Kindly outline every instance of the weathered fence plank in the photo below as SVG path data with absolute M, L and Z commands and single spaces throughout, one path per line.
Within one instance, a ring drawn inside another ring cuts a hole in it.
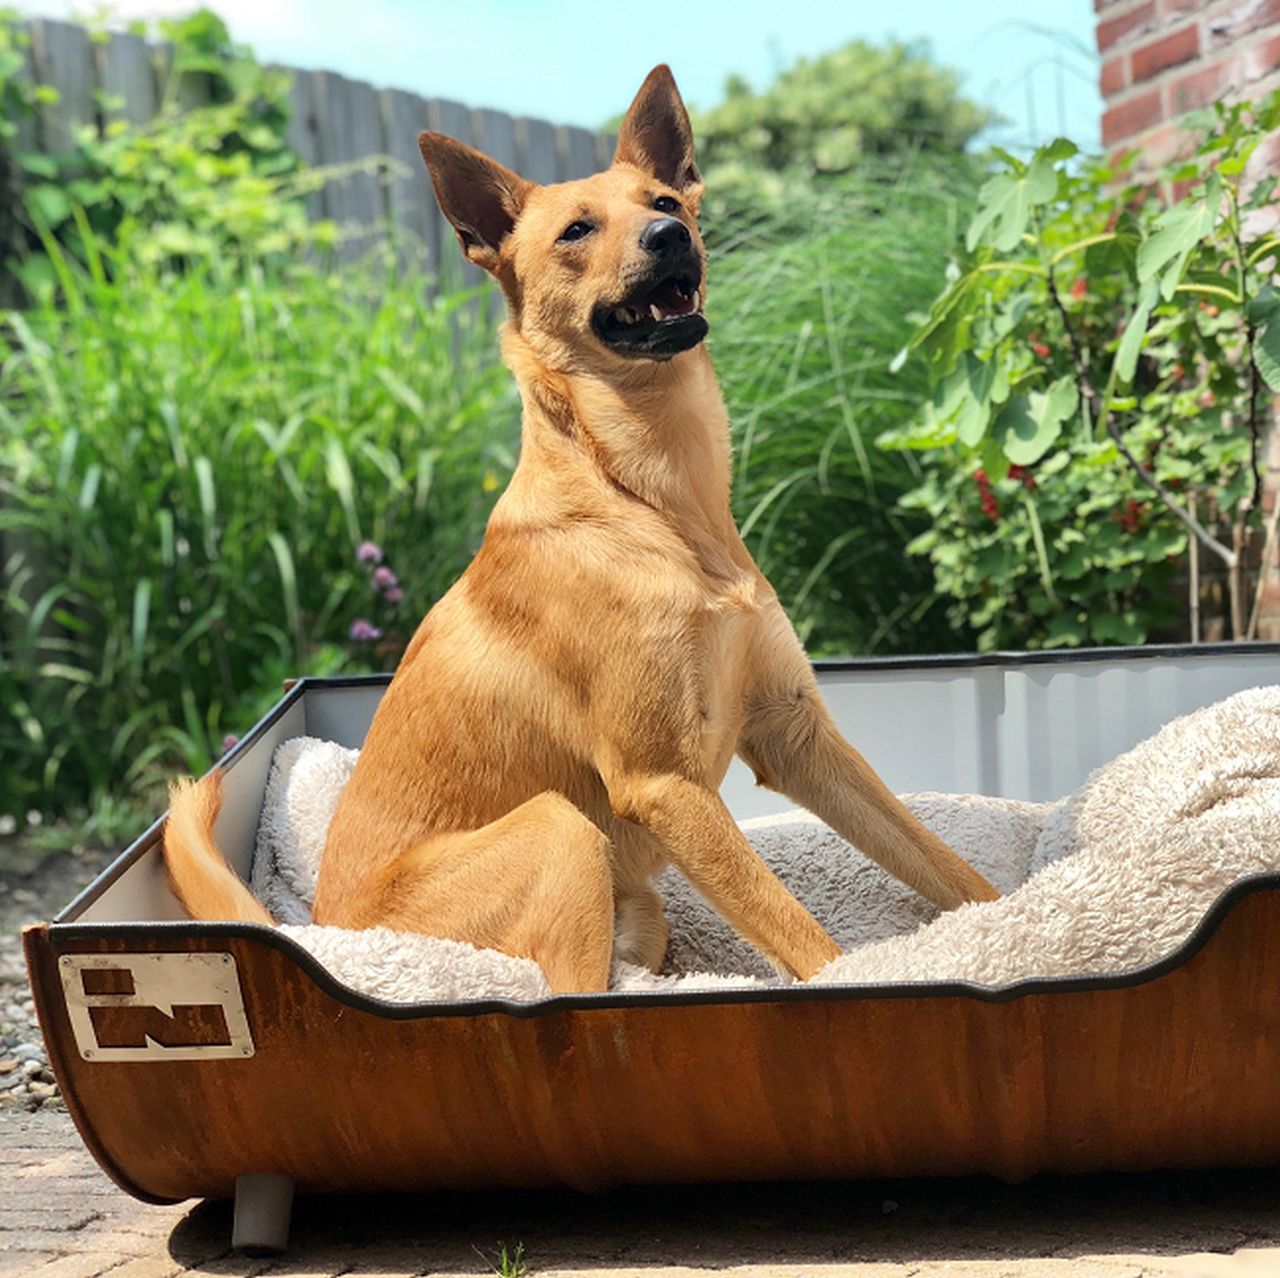
M 23 112 L 17 116 L 14 149 L 19 154 L 36 150 L 40 144 L 38 119 L 35 114 Z M 30 24 L 20 24 L 27 38 L 26 46 L 17 49 L 23 60 L 23 64 L 13 75 L 15 83 L 20 82 L 29 87 L 38 82 L 38 77 L 31 40 Z
M 327 166 L 341 164 L 352 155 L 352 138 L 345 91 L 346 78 L 332 72 L 318 71 L 311 76 L 312 103 L 316 124 L 317 163 Z M 349 185 L 346 179 L 332 178 L 326 184 L 324 190 L 324 208 L 326 216 L 341 224 L 348 222 L 351 205 Z
M 383 130 L 382 150 L 405 171 L 393 173 L 386 189 L 388 216 L 397 239 L 397 253 L 402 266 L 418 265 L 430 271 L 438 266 L 441 237 L 437 207 L 417 141 L 419 133 L 427 127 L 428 115 L 426 100 L 416 95 L 398 90 L 384 90 L 380 95 Z
M 96 70 L 87 31 L 80 26 L 51 19 L 39 18 L 31 22 L 32 49 L 37 80 L 57 90 L 58 101 L 46 104 L 41 112 L 40 141 L 47 151 L 65 150 L 73 145 L 77 128 L 86 125 L 96 127 Z
M 110 99 L 101 106 L 106 122 L 122 120 L 135 125 L 142 124 L 154 117 L 159 108 L 155 70 L 150 47 L 141 37 L 126 33 L 113 33 L 107 42 L 96 45 L 98 80 L 102 93 Z
M 314 72 L 281 67 L 271 68 L 288 74 L 290 78 L 288 93 L 289 118 L 285 130 L 285 144 L 296 153 L 305 166 L 314 168 L 320 164 L 317 120 L 315 115 L 313 86 Z M 314 222 L 326 216 L 324 191 L 319 189 L 306 196 L 307 217 Z
M 436 132 L 442 133 L 474 146 L 472 130 L 472 110 L 461 103 L 448 99 L 432 98 L 428 100 L 428 128 Z
M 545 121 L 526 117 L 516 119 L 517 157 L 517 171 L 531 180 L 543 184 L 554 183 L 557 179 L 557 157 L 555 127 Z
M 481 108 L 472 112 L 472 144 L 510 169 L 516 170 L 518 164 L 515 122 L 509 115 L 493 109 Z
M 384 164 L 380 158 L 384 153 L 381 111 L 377 90 L 364 81 L 346 80 L 346 100 L 350 121 L 348 162 L 355 164 L 366 162 L 364 167 L 349 177 L 349 222 L 347 234 L 341 242 L 342 253 L 351 258 L 363 256 L 376 240 L 387 216 L 386 190 L 384 180 Z
M 617 145 L 617 134 L 607 133 L 595 134 L 596 148 L 596 164 L 599 171 L 609 168 L 612 164 Z
M 557 129 L 557 139 L 559 154 L 559 170 L 562 181 L 585 177 L 597 171 L 595 135 L 589 131 L 575 126 L 562 126 Z

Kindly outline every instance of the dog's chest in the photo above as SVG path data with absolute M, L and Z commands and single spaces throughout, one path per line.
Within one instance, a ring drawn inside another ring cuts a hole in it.
M 718 782 L 731 759 L 740 731 L 745 710 L 744 690 L 748 681 L 748 666 L 755 636 L 761 622 L 761 603 L 756 580 L 744 572 L 725 579 L 705 580 L 697 625 L 693 629 L 696 650 L 691 654 L 697 688 L 703 762 L 712 778 Z

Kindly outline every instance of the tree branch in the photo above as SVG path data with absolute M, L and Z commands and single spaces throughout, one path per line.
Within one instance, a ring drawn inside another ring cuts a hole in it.
M 1088 377 L 1088 364 L 1056 285 L 1053 266 L 1047 269 L 1048 291 L 1061 319 L 1071 351 L 1080 395 L 1100 411 L 1108 432 L 1121 454 L 1138 475 L 1156 494 L 1167 509 L 1201 542 L 1215 553 L 1229 569 L 1234 569 L 1238 559 L 1236 552 L 1219 541 L 1196 519 L 1181 507 L 1171 492 L 1158 482 L 1148 468 L 1144 467 L 1132 453 L 1111 416 L 1109 393 L 1104 404 Z
M 1252 511 L 1261 509 L 1263 484 L 1263 477 L 1260 465 L 1260 430 L 1258 416 L 1259 373 L 1254 356 L 1255 325 L 1246 322 L 1246 346 L 1249 362 L 1249 397 L 1247 423 L 1250 436 L 1250 464 L 1254 485 L 1248 508 L 1244 513 L 1246 520 Z
M 1156 480 L 1149 470 L 1140 463 L 1131 451 L 1113 420 L 1108 414 L 1106 425 L 1108 432 L 1122 455 L 1142 480 L 1158 495 L 1165 507 L 1186 526 L 1188 530 L 1217 555 L 1228 568 L 1234 568 L 1237 558 L 1235 552 L 1216 539 L 1195 519 L 1190 516 L 1177 502 L 1172 493 Z
M 1081 398 L 1089 402 L 1096 411 L 1099 403 L 1099 396 L 1088 376 L 1088 362 L 1085 356 L 1057 287 L 1053 263 L 1047 269 L 1048 291 L 1061 319 L 1071 351 L 1073 365 L 1076 370 L 1077 387 Z

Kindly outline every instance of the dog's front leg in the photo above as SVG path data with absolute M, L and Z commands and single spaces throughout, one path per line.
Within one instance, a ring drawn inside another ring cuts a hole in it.
M 861 754 L 842 737 L 819 691 L 810 663 L 782 610 L 776 603 L 771 609 L 752 661 L 744 724 L 738 740 L 738 754 L 754 770 L 758 783 L 783 793 L 810 810 L 893 875 L 941 908 L 948 909 L 972 901 L 997 899 L 997 891 L 943 841 L 930 831 L 892 794 Z
M 663 844 L 671 860 L 737 931 L 778 965 L 805 980 L 841 952 L 830 937 L 764 864 L 742 833 L 717 793 L 684 776 L 625 770 L 604 776 L 611 806 L 620 818 L 639 824 Z

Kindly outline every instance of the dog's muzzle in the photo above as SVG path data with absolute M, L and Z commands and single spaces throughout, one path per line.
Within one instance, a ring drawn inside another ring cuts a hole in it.
M 702 262 L 686 226 L 676 218 L 661 218 L 652 220 L 641 233 L 639 243 L 656 261 L 645 277 L 620 300 L 599 304 L 593 312 L 592 327 L 598 339 L 613 352 L 636 358 L 665 359 L 693 347 L 705 337 L 709 328 L 703 314 Z

